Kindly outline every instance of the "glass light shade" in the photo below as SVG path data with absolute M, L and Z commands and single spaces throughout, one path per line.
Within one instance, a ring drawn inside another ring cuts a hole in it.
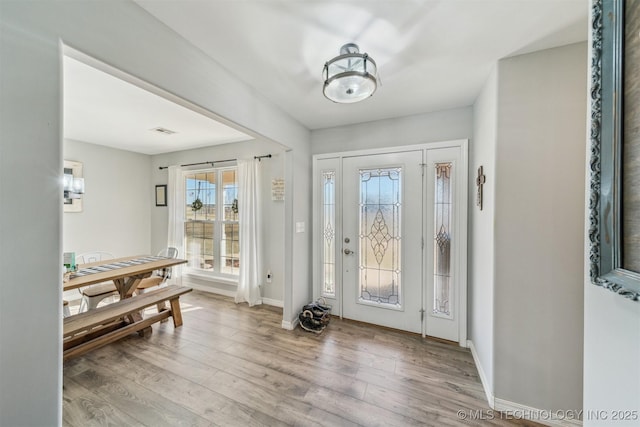
M 73 179 L 73 186 L 72 191 L 77 194 L 84 194 L 85 189 L 84 188 L 84 179 L 75 177 Z
M 325 96 L 332 101 L 338 103 L 353 103 L 361 101 L 371 96 L 376 91 L 378 82 L 377 75 L 377 67 L 374 61 L 365 54 L 359 53 L 356 45 L 351 44 L 343 46 L 342 50 L 343 54 L 334 58 L 326 63 L 323 71 L 324 83 L 323 92 Z
M 63 183 L 64 192 L 65 191 L 72 191 L 73 181 L 73 175 L 71 174 L 64 174 Z

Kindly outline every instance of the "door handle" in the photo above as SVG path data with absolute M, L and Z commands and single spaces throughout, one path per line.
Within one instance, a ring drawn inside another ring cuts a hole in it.
M 347 248 L 346 247 L 343 251 L 345 255 L 351 255 L 355 253 L 355 252 Z

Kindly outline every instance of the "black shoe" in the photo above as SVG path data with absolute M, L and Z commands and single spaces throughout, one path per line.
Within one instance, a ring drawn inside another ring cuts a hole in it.
M 316 320 L 311 312 L 307 310 L 302 312 L 299 316 L 300 324 L 301 328 L 307 331 L 319 334 L 324 330 L 324 326 L 320 320 Z
M 325 310 L 315 303 L 311 303 L 304 306 L 302 310 L 302 313 L 310 312 L 312 314 L 308 317 L 313 317 L 314 319 L 320 321 L 325 327 L 329 323 L 330 319 L 330 310 Z
M 308 304 L 303 307 L 303 311 L 305 310 L 309 310 L 313 311 L 315 316 L 320 316 L 324 313 L 331 313 L 331 306 L 327 305 L 324 298 L 320 297 L 315 301 Z
M 313 317 L 317 318 L 321 318 L 326 315 L 328 316 L 331 312 L 322 308 L 316 304 L 315 303 L 311 303 L 304 306 L 303 305 L 302 311 L 310 311 L 313 315 Z

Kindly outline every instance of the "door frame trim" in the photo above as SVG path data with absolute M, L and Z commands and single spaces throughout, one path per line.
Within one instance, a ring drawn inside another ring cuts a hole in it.
M 468 139 L 455 139 L 457 140 L 438 141 L 415 144 L 377 148 L 317 154 L 312 156 L 312 268 L 312 294 L 314 299 L 320 296 L 319 279 L 321 270 L 319 263 L 319 248 L 317 244 L 320 232 L 320 220 L 317 214 L 319 207 L 319 181 L 317 177 L 319 160 L 330 159 L 338 159 L 340 168 L 336 172 L 336 177 L 342 177 L 342 159 L 348 157 L 395 153 L 399 152 L 421 150 L 431 150 L 441 148 L 460 148 L 461 183 L 462 187 L 458 197 L 461 231 L 460 240 L 461 244 L 458 276 L 459 280 L 458 303 L 460 308 L 459 329 L 459 337 L 458 342 L 461 347 L 467 347 L 467 313 L 468 309 L 467 292 L 467 259 L 468 195 L 469 182 L 468 177 Z M 338 294 L 338 279 L 336 276 L 336 298 L 340 298 L 340 307 L 337 314 L 341 319 L 343 315 L 342 292 L 342 284 L 340 279 L 340 291 Z M 342 204 L 342 194 L 336 191 L 336 204 Z M 338 264 L 335 269 L 338 271 Z

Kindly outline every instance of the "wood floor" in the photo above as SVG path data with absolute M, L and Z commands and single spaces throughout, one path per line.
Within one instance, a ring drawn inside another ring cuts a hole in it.
M 456 346 L 423 339 L 418 336 L 334 318 L 322 335 L 315 335 L 301 330 L 289 331 L 281 329 L 282 310 L 273 307 L 237 305 L 225 297 L 195 291 L 182 298 L 184 326 L 174 330 L 171 322 L 154 325 L 152 337 L 144 338 L 134 335 L 64 363 L 63 422 L 66 426 L 114 425 L 119 426 L 282 426 L 286 425 L 307 426 L 405 426 L 538 425 L 527 421 L 500 419 L 499 414 L 490 412 L 470 352 Z M 469 416 L 465 421 L 459 417 L 458 410 Z

